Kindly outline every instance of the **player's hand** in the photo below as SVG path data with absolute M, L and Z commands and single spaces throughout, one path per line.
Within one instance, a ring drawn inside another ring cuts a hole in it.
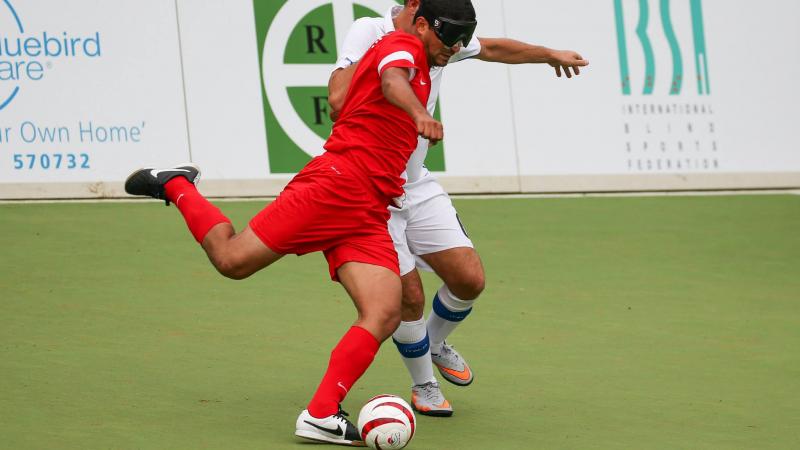
M 557 77 L 561 77 L 563 72 L 567 78 L 572 78 L 574 72 L 575 76 L 580 75 L 580 67 L 584 67 L 589 65 L 588 61 L 584 59 L 581 55 L 573 51 L 554 51 L 549 64 L 555 68 Z
M 428 114 L 424 114 L 414 120 L 417 126 L 418 134 L 424 138 L 428 139 L 431 145 L 435 145 L 443 139 L 443 125 Z

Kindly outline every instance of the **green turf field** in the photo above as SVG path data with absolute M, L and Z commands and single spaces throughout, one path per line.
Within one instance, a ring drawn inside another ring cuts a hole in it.
M 800 196 L 774 196 L 459 200 L 457 206 L 486 264 L 488 286 L 473 314 L 450 339 L 471 363 L 477 378 L 471 387 L 443 386 L 456 411 L 451 419 L 418 418 L 418 434 L 409 449 L 623 449 L 800 449 Z M 148 201 L 139 203 L 60 204 L 0 204 L 0 449 L 308 449 L 293 438 L 294 422 L 321 377 L 331 348 L 353 319 L 354 311 L 342 289 L 328 280 L 323 256 L 289 257 L 243 283 L 217 276 L 187 231 L 176 210 Z M 355 416 L 362 403 L 377 393 L 409 394 L 409 380 L 392 344 L 388 343 L 343 405 Z M 220 204 L 239 227 L 261 207 L 261 202 Z M 430 294 L 439 286 L 430 276 L 425 283 Z

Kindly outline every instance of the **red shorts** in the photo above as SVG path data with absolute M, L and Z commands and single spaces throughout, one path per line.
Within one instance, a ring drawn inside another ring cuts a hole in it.
M 399 275 L 398 258 L 388 231 L 387 222 L 390 216 L 386 199 L 378 195 L 364 174 L 340 156 L 328 152 L 314 159 L 292 179 L 275 201 L 270 204 L 250 221 L 250 227 L 266 246 L 277 253 L 301 255 L 322 250 L 329 264 L 331 279 L 338 280 L 336 270 L 346 262 L 360 262 L 386 267 Z

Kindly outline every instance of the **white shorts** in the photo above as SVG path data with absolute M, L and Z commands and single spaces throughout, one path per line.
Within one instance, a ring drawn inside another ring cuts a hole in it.
M 406 275 L 416 267 L 429 271 L 433 271 L 419 256 L 459 247 L 466 247 L 473 248 L 473 244 L 461 223 L 449 196 L 442 190 L 440 194 L 415 204 L 413 190 L 408 190 L 405 203 L 401 209 L 390 207 L 391 217 L 388 223 L 390 232 L 398 255 L 401 275 Z

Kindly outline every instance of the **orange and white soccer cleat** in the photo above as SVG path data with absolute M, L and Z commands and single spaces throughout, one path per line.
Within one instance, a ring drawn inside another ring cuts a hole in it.
M 438 382 L 430 382 L 419 385 L 412 386 L 412 406 L 419 414 L 440 417 L 447 417 L 452 416 L 453 410 L 450 404 L 445 398 L 440 389 Z
M 449 382 L 459 386 L 466 386 L 472 383 L 473 379 L 473 374 L 468 365 L 461 355 L 451 346 L 444 342 L 439 353 L 431 353 L 431 359 L 438 369 L 441 375 Z

